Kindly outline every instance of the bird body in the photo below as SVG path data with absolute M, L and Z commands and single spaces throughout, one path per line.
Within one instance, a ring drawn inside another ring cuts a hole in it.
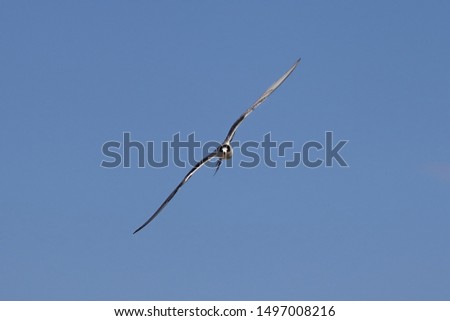
M 298 59 L 291 68 L 265 91 L 233 124 L 222 144 L 214 151 L 205 157 L 193 167 L 167 198 L 147 221 L 134 231 L 134 234 L 141 230 L 153 220 L 171 200 L 182 186 L 192 177 L 194 173 L 202 167 L 207 162 L 214 158 L 218 158 L 216 165 L 216 169 L 214 174 L 216 174 L 219 169 L 223 159 L 231 159 L 233 152 L 231 144 L 237 129 L 246 117 L 253 111 L 263 102 L 285 81 L 298 65 L 301 59 Z

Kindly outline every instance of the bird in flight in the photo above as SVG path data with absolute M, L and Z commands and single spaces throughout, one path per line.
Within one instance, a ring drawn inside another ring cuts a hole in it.
M 223 159 L 227 160 L 232 157 L 232 150 L 231 143 L 237 129 L 246 117 L 253 111 L 263 102 L 285 81 L 298 65 L 301 59 L 298 59 L 290 69 L 284 74 L 263 93 L 232 125 L 224 141 L 216 150 L 209 154 L 194 166 L 177 186 L 148 220 L 134 231 L 133 235 L 138 232 L 150 223 L 162 210 L 171 200 L 182 186 L 207 162 L 214 158 L 218 158 L 214 175 L 219 169 Z

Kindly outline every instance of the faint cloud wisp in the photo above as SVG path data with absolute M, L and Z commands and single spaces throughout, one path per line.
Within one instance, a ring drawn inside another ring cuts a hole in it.
M 430 176 L 441 181 L 450 182 L 450 163 L 442 162 L 434 162 L 430 163 L 425 166 L 425 170 L 428 176 Z

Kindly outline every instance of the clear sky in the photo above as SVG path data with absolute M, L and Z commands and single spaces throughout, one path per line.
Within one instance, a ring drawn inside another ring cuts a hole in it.
M 445 1 L 310 1 L 2 1 L 0 5 L 0 258 L 0 300 L 450 300 L 450 4 Z M 235 165 L 244 158 L 237 150 L 233 168 L 222 168 L 215 177 L 211 168 L 200 169 L 153 222 L 136 235 L 131 235 L 155 210 L 190 169 L 174 166 L 137 168 L 137 155 L 133 151 L 130 168 L 102 169 L 102 145 L 109 140 L 121 141 L 123 132 L 130 132 L 133 140 L 163 142 L 179 132 L 183 140 L 192 132 L 200 142 L 221 141 L 236 118 L 301 56 L 302 62 L 287 81 L 241 125 L 235 136 L 237 141 L 261 141 L 268 131 L 275 141 L 292 141 L 297 152 L 307 140 L 324 143 L 325 131 L 332 131 L 335 140 L 350 140 L 340 152 L 349 165 L 315 168 L 260 165 L 249 170 Z

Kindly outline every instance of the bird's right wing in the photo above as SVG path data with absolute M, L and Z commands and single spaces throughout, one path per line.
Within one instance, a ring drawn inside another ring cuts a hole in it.
M 171 200 L 182 186 L 190 179 L 195 172 L 199 169 L 207 162 L 216 156 L 217 152 L 216 150 L 208 155 L 195 165 L 178 185 L 160 206 L 156 211 L 146 222 L 133 232 L 133 234 L 137 233 L 138 232 L 151 222 L 162 210 Z
M 229 131 L 226 138 L 225 137 L 224 143 L 230 143 L 233 139 L 235 133 L 238 127 L 247 116 L 254 110 L 272 94 L 289 76 L 292 73 L 299 63 L 301 59 L 298 59 L 291 68 L 274 83 L 254 102 L 252 106 L 251 106 L 234 122 Z

